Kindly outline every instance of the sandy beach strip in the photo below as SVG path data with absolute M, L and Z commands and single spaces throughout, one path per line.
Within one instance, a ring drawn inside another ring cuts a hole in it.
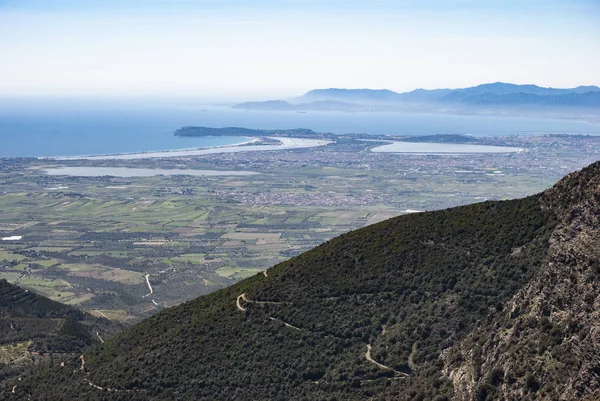
M 164 151 L 106 155 L 76 156 L 63 156 L 39 158 L 41 159 L 64 160 L 129 160 L 153 158 L 184 157 L 206 155 L 222 153 L 231 153 L 251 151 L 258 151 L 285 150 L 301 148 L 307 148 L 328 145 L 331 141 L 302 138 L 272 137 L 269 139 L 274 139 L 280 141 L 281 145 L 251 145 L 261 139 L 253 138 L 252 140 L 232 145 L 226 145 L 209 148 L 191 149 Z

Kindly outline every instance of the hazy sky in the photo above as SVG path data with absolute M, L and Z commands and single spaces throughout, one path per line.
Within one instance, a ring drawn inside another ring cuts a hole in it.
M 0 0 L 0 95 L 191 95 L 202 97 L 266 98 L 292 96 L 314 88 L 334 87 L 363 88 L 385 88 L 401 91 L 417 88 L 460 87 L 495 81 L 504 81 L 562 87 L 590 84 L 600 85 L 600 0 L 406 0 L 110 0 Z

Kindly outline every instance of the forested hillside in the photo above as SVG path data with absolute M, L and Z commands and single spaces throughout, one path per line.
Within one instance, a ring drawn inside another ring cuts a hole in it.
M 68 399 L 67 392 L 83 399 L 332 399 L 408 399 L 423 400 L 468 399 L 574 399 L 594 396 L 600 386 L 595 308 L 598 298 L 598 222 L 600 195 L 600 162 L 568 177 L 546 193 L 519 200 L 481 203 L 452 209 L 402 216 L 340 236 L 312 250 L 224 290 L 163 311 L 85 353 L 85 360 L 73 359 L 65 368 L 45 367 L 24 378 L 16 389 L 15 397 L 32 396 L 36 399 Z
M 104 319 L 96 318 L 70 306 L 59 303 L 9 283 L 5 280 L 0 280 L 0 378 L 5 378 L 14 374 L 20 373 L 36 363 L 51 363 L 59 359 L 64 359 L 71 355 L 79 355 L 86 347 L 102 342 L 101 332 L 106 340 L 124 327 Z

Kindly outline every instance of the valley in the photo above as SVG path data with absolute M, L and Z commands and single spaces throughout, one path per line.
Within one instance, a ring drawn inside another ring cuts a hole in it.
M 599 158 L 600 136 L 455 137 L 451 139 L 486 146 L 511 146 L 524 150 L 518 153 L 441 155 L 378 153 L 371 151 L 382 143 L 364 140 L 364 136 L 313 134 L 332 143 L 325 146 L 303 149 L 210 154 L 198 156 L 135 160 L 0 159 L 0 233 L 3 238 L 22 238 L 0 241 L 0 277 L 58 301 L 74 305 L 99 316 L 131 324 L 163 309 L 234 284 L 348 231 L 411 212 L 438 209 L 487 200 L 518 198 L 542 191 L 561 176 Z M 162 175 L 133 174 L 129 171 L 157 171 Z M 424 137 L 420 141 L 441 141 L 439 137 Z

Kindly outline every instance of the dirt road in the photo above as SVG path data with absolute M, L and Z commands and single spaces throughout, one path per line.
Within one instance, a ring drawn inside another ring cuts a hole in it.
M 397 374 L 404 376 L 409 376 L 406 373 L 397 371 L 394 369 L 390 367 L 384 365 L 374 360 L 371 356 L 371 348 L 372 348 L 370 344 L 367 344 L 367 350 L 365 354 L 365 356 L 366 360 L 376 365 L 381 369 L 390 370 Z
M 151 275 L 147 274 L 145 276 L 150 293 L 145 296 L 146 297 L 152 294 L 153 292 L 153 288 L 152 288 L 149 280 L 149 276 Z
M 247 300 L 245 296 L 245 293 L 242 294 L 238 296 L 236 301 L 236 305 L 239 310 L 244 312 L 246 309 L 243 307 L 242 306 L 240 300 L 243 299 L 244 301 L 248 301 Z

